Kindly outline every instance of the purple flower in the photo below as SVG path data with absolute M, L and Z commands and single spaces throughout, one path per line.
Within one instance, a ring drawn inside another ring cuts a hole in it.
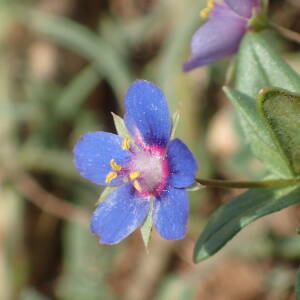
M 141 225 L 148 213 L 153 202 L 153 223 L 156 229 L 162 237 L 169 240 L 185 237 L 189 206 L 187 194 L 185 188 L 193 184 L 197 167 L 196 160 L 185 144 L 179 139 L 170 140 L 172 123 L 170 117 L 167 102 L 161 90 L 151 82 L 139 80 L 133 83 L 129 88 L 125 98 L 125 113 L 124 122 L 132 138 L 125 138 L 111 133 L 101 132 L 93 132 L 85 134 L 77 143 L 74 148 L 74 157 L 75 165 L 82 176 L 99 185 L 112 186 L 120 185 L 96 208 L 91 220 L 91 231 L 99 236 L 101 243 L 110 244 L 118 243 Z
M 190 59 L 186 60 L 183 65 L 183 71 L 189 71 L 193 69 L 213 62 L 217 60 L 235 53 L 238 49 L 241 39 L 248 29 L 248 23 L 252 17 L 254 12 L 259 9 L 259 0 L 222 0 L 220 3 L 209 0 L 208 3 L 208 7 L 201 11 L 200 14 L 203 18 L 208 16 L 208 21 L 196 31 L 192 39 L 191 46 L 191 50 L 192 54 Z

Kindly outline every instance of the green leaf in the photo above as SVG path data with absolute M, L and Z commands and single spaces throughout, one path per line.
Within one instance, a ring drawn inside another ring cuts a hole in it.
M 269 131 L 264 123 L 261 119 L 257 111 L 255 102 L 247 95 L 236 90 L 228 87 L 224 87 L 224 91 L 232 103 L 236 108 L 239 114 L 241 122 L 242 127 L 244 131 L 248 142 L 251 146 L 254 155 L 276 174 L 281 176 L 288 177 L 292 176 L 293 174 L 290 170 L 288 164 L 281 156 L 278 152 L 276 145 L 273 140 Z
M 109 186 L 105 187 L 96 203 L 96 206 L 100 204 L 107 196 L 117 188 L 116 186 Z
M 214 254 L 219 250 L 243 228 L 257 219 L 285 208 L 289 206 L 300 202 L 300 188 L 296 186 L 291 186 L 284 188 L 276 188 L 252 189 L 238 196 L 234 199 L 218 208 L 213 214 L 196 244 L 194 252 L 194 258 L 195 262 L 198 262 L 208 258 Z
M 296 300 L 300 300 L 300 268 L 299 266 L 296 276 L 296 281 L 295 288 Z
M 267 125 L 271 133 L 273 140 L 282 156 L 295 174 L 300 174 L 300 96 L 281 89 L 271 88 L 266 88 L 260 92 L 258 100 L 258 109 L 263 119 Z
M 150 243 L 152 229 L 153 225 L 153 201 L 151 201 L 150 207 L 148 215 L 141 228 L 141 233 L 142 237 L 146 250 L 147 251 L 148 251 L 149 241 Z
M 112 112 L 112 114 L 114 122 L 115 127 L 118 135 L 122 136 L 120 137 L 131 139 L 131 137 L 125 125 L 123 118 L 122 118 L 116 114 Z
M 238 56 L 236 74 L 236 82 L 235 87 L 255 100 L 260 89 L 266 87 L 277 87 L 286 89 L 295 92 L 300 92 L 300 76 L 284 62 L 281 58 L 264 39 L 261 33 L 248 32 L 245 36 L 241 44 Z

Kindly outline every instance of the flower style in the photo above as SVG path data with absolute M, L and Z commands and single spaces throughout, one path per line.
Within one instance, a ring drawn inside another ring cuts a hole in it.
M 111 133 L 101 132 L 93 132 L 85 134 L 77 143 L 74 148 L 74 163 L 82 176 L 99 185 L 112 186 L 120 185 L 110 193 L 97 207 L 91 219 L 91 231 L 99 236 L 100 243 L 109 244 L 118 243 L 140 226 L 148 214 L 151 205 L 153 205 L 153 223 L 156 229 L 165 240 L 180 239 L 185 237 L 189 206 L 187 194 L 185 188 L 193 184 L 197 167 L 196 160 L 185 144 L 179 139 L 170 140 L 172 123 L 170 117 L 167 102 L 161 90 L 151 82 L 140 80 L 133 83 L 129 88 L 125 97 L 125 108 L 126 112 L 124 118 L 125 124 L 131 137 L 122 137 Z
M 197 30 L 192 39 L 191 44 L 191 50 L 192 54 L 190 59 L 186 60 L 183 65 L 183 70 L 188 71 L 201 66 L 209 64 L 217 60 L 236 53 L 242 38 L 248 29 L 249 27 L 249 22 L 254 15 L 254 13 L 258 11 L 260 4 L 260 0 L 221 0 L 221 2 L 215 2 L 212 0 L 208 0 L 207 8 L 203 9 L 200 13 L 200 16 L 204 18 L 208 17 L 207 22 Z

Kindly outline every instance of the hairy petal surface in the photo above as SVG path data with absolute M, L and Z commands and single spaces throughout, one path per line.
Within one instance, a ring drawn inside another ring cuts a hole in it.
M 112 171 L 110 164 L 111 159 L 114 159 L 117 164 L 121 165 L 128 161 L 131 155 L 130 152 L 122 149 L 122 138 L 119 136 L 114 134 L 103 132 L 92 132 L 84 135 L 81 138 L 76 144 L 73 150 L 74 154 L 74 160 L 76 168 L 77 168 L 82 176 L 99 185 L 106 185 L 105 180 L 108 173 Z M 111 181 L 110 185 L 117 185 L 123 182 L 120 176 Z
M 232 54 L 233 54 L 237 51 L 240 42 L 247 29 L 247 20 L 240 17 L 235 13 L 225 4 L 221 5 L 217 4 L 211 13 L 209 20 L 197 30 L 192 39 L 191 46 L 191 51 L 192 53 L 191 58 L 184 62 L 183 67 L 184 71 L 189 71 L 195 68 L 208 64 Z
M 91 219 L 91 231 L 99 236 L 99 242 L 106 244 L 114 244 L 119 242 L 125 238 L 141 225 L 147 214 L 150 206 L 150 201 L 146 198 L 141 198 L 137 196 L 134 189 L 130 183 L 119 187 L 110 194 L 96 209 Z
M 188 187 L 194 183 L 195 175 L 198 168 L 197 163 L 195 158 L 191 152 L 185 144 L 179 139 L 173 139 L 169 144 L 167 150 L 167 157 L 169 168 L 170 175 L 168 180 L 169 184 L 173 186 L 173 187 L 182 188 Z
M 248 18 L 251 18 L 253 9 L 259 7 L 260 1 L 258 0 L 225 0 L 225 1 L 231 9 L 241 16 Z
M 184 189 L 177 189 L 169 185 L 165 192 L 163 192 L 161 196 L 154 201 L 154 210 L 153 219 L 156 230 L 158 231 L 162 238 L 169 240 L 181 239 L 185 236 L 188 218 L 189 206 L 187 194 Z
M 125 119 L 125 123 L 129 131 L 136 140 L 143 142 L 149 145 L 155 144 L 161 146 L 165 146 L 167 143 L 170 136 L 171 128 L 171 121 L 167 101 L 161 89 L 149 81 L 142 80 L 138 80 L 130 86 L 125 97 L 125 105 L 126 113 L 124 119 Z

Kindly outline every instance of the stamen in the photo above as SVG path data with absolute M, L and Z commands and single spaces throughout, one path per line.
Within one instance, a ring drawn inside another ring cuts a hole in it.
M 133 183 L 134 188 L 139 192 L 142 192 L 142 189 L 138 181 L 136 180 L 134 180 Z
M 125 183 L 129 181 L 128 177 L 124 177 L 123 180 L 124 184 Z
M 111 158 L 110 165 L 112 169 L 113 170 L 117 172 L 119 172 L 122 168 L 122 166 L 118 165 L 113 158 L 112 160 Z
M 132 180 L 134 180 L 140 176 L 142 174 L 138 171 L 134 172 L 132 172 L 129 174 L 129 178 Z
M 209 15 L 211 11 L 214 7 L 215 3 L 214 5 L 214 0 L 208 0 L 207 5 L 207 7 L 201 10 L 200 13 L 200 17 L 204 19 L 206 19 Z
M 130 148 L 130 142 L 129 138 L 124 138 L 122 144 L 122 149 L 125 150 L 129 150 Z
M 118 176 L 116 172 L 109 172 L 107 176 L 106 177 L 105 182 L 106 184 L 110 184 L 112 180 L 116 178 Z

